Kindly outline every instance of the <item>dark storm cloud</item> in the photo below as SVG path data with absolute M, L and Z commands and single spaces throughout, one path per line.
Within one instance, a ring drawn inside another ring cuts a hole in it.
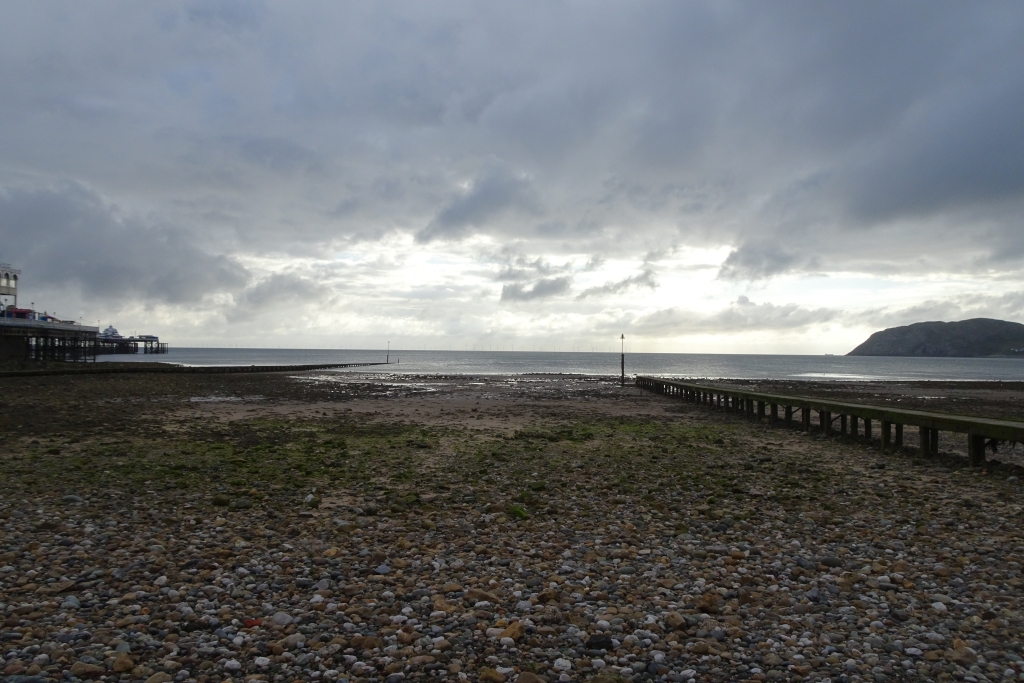
M 503 285 L 500 301 L 507 302 L 521 302 L 554 297 L 568 292 L 571 285 L 571 278 L 567 277 L 541 279 L 529 287 L 518 283 Z
M 656 289 L 657 283 L 653 270 L 646 269 L 639 274 L 628 277 L 621 280 L 605 283 L 604 285 L 588 288 L 577 296 L 577 300 L 581 300 L 592 296 L 597 296 L 620 293 L 633 288 L 645 288 Z
M 0 244 L 6 259 L 19 264 L 26 275 L 25 286 L 60 286 L 73 288 L 86 295 L 118 301 L 135 299 L 147 302 L 180 303 L 197 301 L 210 294 L 241 289 L 250 281 L 250 275 L 244 267 L 229 257 L 208 253 L 194 246 L 195 238 L 186 231 L 135 217 L 125 217 L 90 190 L 78 184 L 68 183 L 46 189 L 9 189 L 0 193 Z
M 722 280 L 761 280 L 785 273 L 844 271 L 889 274 L 906 265 L 934 274 L 1019 269 L 1024 259 L 1024 50 L 1024 4 L 1017 2 L 649 3 L 265 3 L 220 0 L 190 3 L 5 3 L 0 8 L 0 181 L 7 214 L 35 198 L 15 222 L 2 215 L 7 260 L 30 259 L 37 277 L 153 301 L 190 301 L 214 291 L 234 295 L 253 283 L 234 256 L 309 257 L 402 234 L 432 247 L 484 235 L 556 262 L 568 253 L 611 259 L 657 255 L 667 244 L 732 249 L 719 274 Z M 510 268 L 503 301 L 541 298 L 567 275 Z M 51 204 L 82 218 L 65 226 L 74 248 L 49 233 Z M 51 190 L 64 177 L 90 190 Z M 43 226 L 42 245 L 27 232 Z
M 472 182 L 471 186 L 448 202 L 425 228 L 417 233 L 417 241 L 426 242 L 436 239 L 458 239 L 476 229 L 486 228 L 490 223 L 496 223 L 503 213 L 525 213 L 535 210 L 534 192 L 527 178 L 512 174 L 503 169 L 490 169 Z
M 518 252 L 512 248 L 506 247 L 496 253 L 489 255 L 490 259 L 498 263 L 501 267 L 495 276 L 497 281 L 520 282 L 543 277 L 549 277 L 572 270 L 572 263 L 566 263 L 559 265 L 551 263 L 543 257 L 531 257 Z
M 748 242 L 729 254 L 719 271 L 719 278 L 729 280 L 755 280 L 767 278 L 787 272 L 797 263 L 798 257 L 775 244 L 762 242 Z
M 278 273 L 263 279 L 241 291 L 234 297 L 236 305 L 227 312 L 227 319 L 232 322 L 247 320 L 254 318 L 262 311 L 266 312 L 278 309 L 287 308 L 294 310 L 296 306 L 307 305 L 328 305 L 334 293 L 330 288 L 307 277 L 289 273 Z

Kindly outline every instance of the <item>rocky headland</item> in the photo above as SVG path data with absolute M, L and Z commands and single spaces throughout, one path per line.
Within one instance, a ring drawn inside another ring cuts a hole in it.
M 1024 324 L 987 318 L 978 318 L 955 322 L 932 321 L 891 328 L 874 333 L 863 343 L 846 355 L 852 356 L 907 356 L 930 357 L 972 357 L 1009 356 L 1024 357 Z

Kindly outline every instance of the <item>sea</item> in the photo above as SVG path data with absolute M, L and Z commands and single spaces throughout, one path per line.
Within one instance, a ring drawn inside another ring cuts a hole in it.
M 626 353 L 625 374 L 698 379 L 756 379 L 841 381 L 889 380 L 893 381 L 926 380 L 968 381 L 973 380 L 1024 381 L 1024 358 L 918 358 L 809 355 L 700 354 L 673 353 Z M 443 351 L 431 350 L 353 350 L 241 348 L 172 348 L 167 355 L 106 355 L 98 357 L 98 361 L 166 362 L 192 366 L 295 365 L 344 363 L 376 363 L 388 360 L 390 364 L 348 369 L 353 372 L 418 374 L 509 375 L 538 373 L 616 376 L 620 375 L 620 355 L 616 353 L 582 352 Z

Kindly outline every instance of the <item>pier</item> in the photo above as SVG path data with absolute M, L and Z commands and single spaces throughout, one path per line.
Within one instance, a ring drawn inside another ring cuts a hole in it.
M 83 367 L 79 366 L 66 369 L 52 369 L 0 371 L 0 377 L 16 377 L 97 374 L 225 374 L 294 372 L 390 365 L 390 362 L 363 362 L 358 363 L 309 364 L 301 365 L 260 365 L 238 366 L 220 366 L 142 365 L 138 367 L 127 367 L 123 365 L 111 367 L 103 367 L 107 364 L 100 363 Z
M 53 315 L 30 308 L 19 308 L 17 304 L 21 271 L 5 263 L 0 263 L 0 296 L 13 298 L 13 304 L 0 304 L 0 360 L 10 359 L 71 362 L 95 361 L 97 355 L 129 354 L 167 354 L 169 345 L 153 335 L 123 337 L 111 326 L 101 334 L 99 327 L 82 325 L 73 320 L 62 320 Z
M 153 336 L 106 338 L 99 336 L 96 341 L 96 355 L 136 354 L 140 353 L 147 354 L 168 354 L 169 344 L 161 343 L 157 337 Z
M 937 455 L 939 431 L 966 435 L 968 456 L 973 467 L 984 466 L 986 446 L 994 447 L 1000 442 L 1024 442 L 1024 423 L 1011 421 L 896 408 L 866 404 L 835 401 L 811 397 L 785 396 L 704 384 L 637 376 L 634 384 L 640 388 L 688 402 L 742 415 L 752 419 L 787 427 L 799 426 L 803 431 L 812 431 L 812 414 L 817 413 L 817 427 L 825 436 L 841 435 L 872 440 L 874 426 L 878 425 L 880 450 L 890 452 L 904 448 L 904 432 L 906 427 L 917 427 L 919 435 L 919 448 L 922 455 Z
M 56 322 L 0 316 L 0 358 L 16 358 L 28 360 L 55 361 L 94 361 L 98 350 L 97 338 L 98 328 L 66 322 Z
M 95 361 L 97 355 L 130 354 L 168 354 L 168 343 L 161 343 L 156 336 L 124 337 L 110 338 L 99 335 L 99 328 L 77 324 L 73 322 L 12 317 L 0 311 L 0 359 L 14 358 L 26 360 L 78 362 L 83 361 Z

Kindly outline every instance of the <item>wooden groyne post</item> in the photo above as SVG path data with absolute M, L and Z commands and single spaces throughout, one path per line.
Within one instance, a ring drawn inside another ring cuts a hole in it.
M 1000 442 L 1024 442 L 1024 423 L 1012 421 L 904 409 L 807 397 L 779 395 L 643 376 L 637 376 L 636 385 L 641 388 L 692 403 L 743 414 L 750 418 L 793 426 L 798 412 L 802 431 L 812 430 L 812 411 L 818 411 L 818 427 L 827 437 L 835 434 L 872 439 L 874 423 L 879 425 L 881 451 L 886 452 L 903 448 L 904 426 L 919 428 L 921 454 L 937 455 L 939 431 L 966 434 L 968 455 L 972 466 L 984 466 L 986 444 Z

